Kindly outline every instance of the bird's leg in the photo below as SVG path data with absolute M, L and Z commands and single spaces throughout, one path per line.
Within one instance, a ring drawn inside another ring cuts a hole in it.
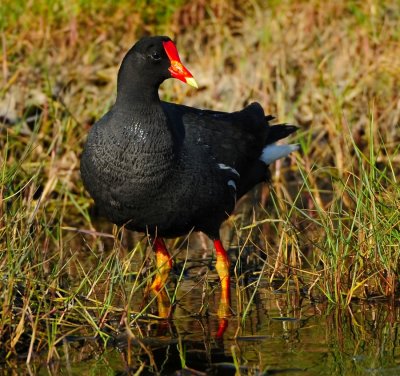
M 172 314 L 171 303 L 169 296 L 165 289 L 161 289 L 157 294 L 157 300 L 158 316 L 165 319 L 170 318 Z
M 156 260 L 157 274 L 153 281 L 153 282 L 150 288 L 153 292 L 157 293 L 164 288 L 167 279 L 170 271 L 172 267 L 172 260 L 170 255 L 168 251 L 162 238 L 155 237 L 153 247 L 156 253 Z
M 218 240 L 214 240 L 214 245 L 216 252 L 216 259 L 217 257 L 216 265 L 216 269 L 218 273 L 221 283 L 221 300 L 218 311 L 218 315 L 221 319 L 230 315 L 230 282 L 229 261 L 228 256 L 222 244 L 221 240 L 217 239 Z
M 230 301 L 230 282 L 229 261 L 228 256 L 222 244 L 221 240 L 217 239 L 218 240 L 214 240 L 214 245 L 216 252 L 216 259 L 217 257 L 216 265 L 216 269 L 218 273 L 221 283 L 221 301 L 229 303 Z
M 224 248 L 220 239 L 214 240 L 214 245 L 216 252 L 216 259 L 217 257 L 216 267 L 221 283 L 221 300 L 218 309 L 219 325 L 218 330 L 216 335 L 217 339 L 223 338 L 223 335 L 227 328 L 228 324 L 227 317 L 230 316 L 230 281 L 229 260 L 228 256 Z

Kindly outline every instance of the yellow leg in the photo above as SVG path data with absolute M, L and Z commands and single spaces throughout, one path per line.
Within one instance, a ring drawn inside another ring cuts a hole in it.
M 158 316 L 162 318 L 169 318 L 172 313 L 171 308 L 171 304 L 170 299 L 165 289 L 163 289 L 158 292 L 157 297 Z
M 229 261 L 227 253 L 223 247 L 222 243 L 219 239 L 214 241 L 214 245 L 216 252 L 216 259 L 217 257 L 216 267 L 221 283 L 221 301 L 218 310 L 218 315 L 221 319 L 230 316 L 230 282 Z
M 172 267 L 172 261 L 170 256 L 166 248 L 164 241 L 160 238 L 155 238 L 154 242 L 153 247 L 156 253 L 156 258 L 157 274 L 150 288 L 153 292 L 157 293 L 164 288 L 167 279 L 170 271 Z

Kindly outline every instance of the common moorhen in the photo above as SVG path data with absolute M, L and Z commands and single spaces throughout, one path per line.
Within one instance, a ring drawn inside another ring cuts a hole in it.
M 216 268 L 222 284 L 221 301 L 227 303 L 230 299 L 230 286 L 229 261 L 219 236 L 220 225 L 234 209 L 237 200 L 257 184 L 269 178 L 268 165 L 298 149 L 298 145 L 277 145 L 276 142 L 294 132 L 297 128 L 288 124 L 268 125 L 274 117 L 265 115 L 260 103 L 252 103 L 240 111 L 231 113 L 199 109 L 161 101 L 158 94 L 158 89 L 163 80 L 173 77 L 197 88 L 196 82 L 191 74 L 181 63 L 176 46 L 167 36 L 141 38 L 128 52 L 123 60 L 118 74 L 116 103 L 91 129 L 81 158 L 81 173 L 84 185 L 93 198 L 101 213 L 114 223 L 136 231 L 147 232 L 150 236 L 156 254 L 158 273 L 151 287 L 156 292 L 163 288 L 171 268 L 171 258 L 162 239 L 184 235 L 192 230 L 204 232 L 213 240 L 216 252 Z

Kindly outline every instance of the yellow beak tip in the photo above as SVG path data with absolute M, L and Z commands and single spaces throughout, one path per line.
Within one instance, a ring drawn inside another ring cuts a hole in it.
M 198 88 L 198 84 L 197 83 L 193 77 L 188 78 L 184 79 L 186 80 L 186 83 L 195 88 Z

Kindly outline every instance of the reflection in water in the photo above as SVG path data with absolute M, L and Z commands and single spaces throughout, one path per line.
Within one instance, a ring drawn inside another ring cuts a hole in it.
M 290 291 L 275 290 L 264 282 L 255 292 L 254 303 L 245 319 L 235 314 L 225 319 L 224 336 L 218 336 L 222 321 L 218 316 L 218 307 L 220 303 L 219 290 L 209 296 L 208 310 L 199 317 L 200 309 L 204 303 L 200 294 L 194 294 L 194 281 L 189 279 L 182 282 L 170 319 L 153 321 L 145 326 L 139 321 L 140 332 L 136 329 L 134 337 L 128 338 L 125 332 L 116 339 L 118 349 L 124 354 L 125 370 L 137 371 L 142 366 L 144 374 L 176 374 L 183 369 L 193 369 L 204 374 L 227 375 L 236 373 L 235 362 L 242 365 L 239 370 L 242 374 L 338 375 L 342 374 L 363 375 L 367 372 L 383 375 L 397 374 L 400 370 L 397 363 L 400 359 L 395 357 L 399 349 L 396 323 L 392 319 L 399 316 L 399 310 L 396 306 L 389 310 L 386 304 L 356 304 L 343 311 L 337 307 L 313 303 L 308 299 Z M 243 300 L 255 291 L 247 291 L 243 296 L 233 295 L 232 307 L 238 307 L 238 298 Z M 107 356 L 115 356 L 115 352 L 111 351 Z
M 168 294 L 166 288 L 163 289 L 155 293 L 155 295 L 157 302 L 157 314 L 160 318 L 173 320 L 173 313 L 176 306 L 172 304 Z M 215 335 L 216 339 L 222 339 L 223 336 L 228 326 L 228 317 L 232 316 L 231 312 L 230 301 L 231 300 L 221 299 L 218 304 L 217 315 L 219 322 L 217 331 Z M 148 293 L 146 290 L 145 297 Z
M 88 299 L 95 308 L 87 311 L 99 328 L 94 334 L 92 325 L 81 326 L 80 331 L 72 331 L 58 342 L 56 359 L 46 366 L 46 353 L 38 354 L 29 365 L 11 359 L 0 365 L 0 373 L 9 370 L 21 373 L 59 375 L 57 374 L 178 375 L 282 374 L 299 375 L 400 375 L 400 350 L 398 333 L 399 307 L 394 305 L 361 302 L 344 309 L 313 301 L 280 282 L 270 285 L 259 269 L 247 274 L 246 279 L 238 273 L 232 284 L 231 308 L 222 307 L 218 276 L 212 266 L 214 261 L 199 249 L 187 255 L 185 247 L 174 246 L 178 251 L 172 277 L 158 295 L 146 294 L 146 280 L 151 281 L 154 276 L 154 267 L 146 259 L 146 250 L 125 252 L 118 244 L 114 255 L 102 254 L 91 260 L 92 254 L 84 253 L 77 263 L 68 262 L 69 281 L 75 276 L 78 286 L 84 276 L 78 274 L 87 264 L 87 274 L 95 263 L 104 263 L 106 272 L 111 269 L 124 270 L 126 277 L 113 281 L 105 271 L 104 282 L 91 285 L 89 290 L 81 290 L 76 299 Z M 62 306 L 62 317 L 66 320 L 69 312 Z M 110 337 L 105 348 L 101 335 Z M 106 303 L 119 309 L 104 309 Z M 72 260 L 74 256 L 67 253 L 63 256 Z M 126 248 L 134 249 L 134 245 L 129 244 Z M 73 328 L 74 322 L 71 318 L 69 323 Z M 100 268 L 97 275 L 103 276 Z M 70 302 L 73 311 L 75 302 Z
M 226 318 L 224 336 L 217 336 L 222 324 L 218 314 L 219 297 L 218 290 L 208 296 L 207 309 L 200 310 L 204 304 L 200 294 L 193 294 L 195 283 L 191 278 L 183 281 L 174 302 L 168 310 L 167 319 L 158 319 L 150 315 L 138 318 L 134 315 L 130 325 L 119 331 L 110 332 L 111 337 L 105 350 L 101 341 L 74 336 L 69 336 L 59 348 L 60 360 L 46 366 L 44 361 L 34 361 L 31 366 L 31 374 L 38 374 L 46 367 L 49 374 L 84 374 L 88 371 L 92 374 L 145 375 L 182 375 L 186 374 L 205 375 L 234 375 L 237 371 L 234 363 L 240 364 L 240 374 L 265 375 L 269 374 L 312 375 L 396 375 L 400 373 L 400 351 L 397 325 L 400 308 L 383 304 L 355 304 L 344 310 L 324 304 L 316 304 L 289 291 L 275 290 L 264 282 L 256 291 L 253 305 L 245 318 L 236 314 Z M 153 300 L 147 311 L 155 313 L 159 308 L 160 301 Z M 240 287 L 239 294 L 233 294 L 232 307 L 237 307 L 238 299 L 245 299 L 247 294 L 240 296 Z M 25 364 L 18 364 L 18 370 L 25 369 Z M 173 292 L 168 290 L 168 302 Z M 7 366 L 0 364 L 0 371 Z M 142 299 L 138 296 L 135 305 Z

